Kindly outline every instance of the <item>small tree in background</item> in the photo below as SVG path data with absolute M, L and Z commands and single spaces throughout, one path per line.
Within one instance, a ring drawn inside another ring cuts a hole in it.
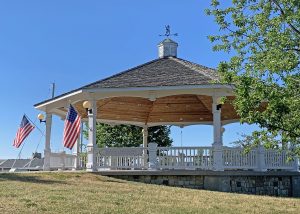
M 113 126 L 105 124 L 97 123 L 97 129 L 96 133 L 97 139 L 97 145 L 100 147 L 140 147 L 143 143 L 143 139 L 142 128 L 137 126 L 129 125 L 119 125 Z M 170 137 L 170 126 L 156 126 L 154 127 L 149 127 L 148 130 L 149 134 L 148 138 L 148 142 L 154 142 L 163 147 L 166 146 L 171 146 L 173 141 Z M 87 125 L 85 125 L 84 134 L 85 137 L 88 138 L 88 130 Z

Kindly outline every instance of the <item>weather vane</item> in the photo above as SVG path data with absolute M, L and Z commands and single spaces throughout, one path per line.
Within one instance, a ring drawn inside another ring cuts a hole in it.
M 178 36 L 178 33 L 172 34 L 171 35 L 171 30 L 170 25 L 166 25 L 165 27 L 166 33 L 164 34 L 158 35 L 161 36 L 169 37 L 172 36 Z

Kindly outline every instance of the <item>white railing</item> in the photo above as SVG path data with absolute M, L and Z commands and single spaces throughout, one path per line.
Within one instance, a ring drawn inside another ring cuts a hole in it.
M 265 164 L 267 169 L 292 169 L 294 166 L 294 161 L 288 161 L 288 156 L 286 151 L 268 150 L 266 150 L 265 153 Z
M 50 168 L 53 169 L 70 169 L 74 168 L 74 166 L 76 159 L 76 155 L 67 154 L 64 152 L 60 152 L 58 153 L 50 153 Z
M 260 171 L 272 170 L 277 169 L 281 169 L 294 170 L 297 166 L 295 168 L 295 161 L 289 161 L 288 159 L 289 157 L 286 151 L 274 150 L 268 149 L 270 150 L 265 150 L 263 147 L 254 149 L 247 153 L 241 148 L 233 148 L 223 147 L 223 163 L 224 169 L 252 169 Z
M 78 166 L 80 166 L 77 168 L 81 169 L 85 169 L 86 168 L 87 158 L 87 154 L 85 153 L 80 153 L 82 154 L 78 154 L 80 155 L 79 158 Z
M 147 167 L 148 161 L 147 148 L 137 147 L 124 147 L 120 148 L 102 148 L 98 149 L 96 157 L 96 164 L 98 168 L 107 169 L 146 169 Z
M 252 150 L 247 153 L 241 148 L 234 148 L 224 147 L 223 150 L 223 165 L 224 169 L 253 169 L 257 168 L 257 152 L 256 150 Z
M 187 169 L 194 170 L 198 169 L 203 170 L 220 170 L 220 165 L 222 170 L 234 170 L 238 169 L 247 170 L 265 171 L 270 170 L 299 170 L 298 160 L 288 161 L 289 157 L 287 151 L 273 150 L 266 150 L 262 147 L 256 148 L 247 153 L 246 154 L 242 148 L 217 147 L 157 147 L 157 144 L 151 143 L 148 148 L 137 147 L 101 148 L 95 149 L 96 161 L 96 166 L 99 170 L 108 169 L 115 170 L 122 169 L 126 169 L 130 170 L 135 169 L 149 169 L 153 170 L 162 169 Z M 50 169 L 81 169 L 85 168 L 87 161 L 86 156 L 80 155 L 78 159 L 76 155 L 66 154 L 65 152 L 58 153 L 50 153 Z
M 157 148 L 158 160 L 158 168 L 165 169 L 212 169 L 213 164 L 212 153 L 212 148 L 210 147 L 159 147 Z

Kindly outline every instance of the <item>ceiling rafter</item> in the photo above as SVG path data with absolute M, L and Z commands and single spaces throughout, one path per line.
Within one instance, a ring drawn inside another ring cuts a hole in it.
M 149 111 L 147 118 L 145 122 L 145 125 L 149 125 L 148 124 L 150 117 L 150 116 L 152 112 L 154 107 L 154 103 L 157 101 L 155 100 L 156 101 L 152 101 L 152 105 Z
M 211 112 L 212 110 L 212 104 L 210 104 L 206 102 L 204 102 L 204 100 L 199 97 L 201 96 L 197 95 L 196 96 L 197 100 L 209 111 Z

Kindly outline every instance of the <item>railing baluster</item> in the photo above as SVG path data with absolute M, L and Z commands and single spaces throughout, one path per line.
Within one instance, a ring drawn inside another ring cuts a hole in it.
M 158 147 L 158 164 L 160 168 L 171 169 L 175 168 L 192 169 L 211 169 L 213 161 L 212 158 L 212 147 Z M 96 161 L 97 167 L 102 168 L 114 168 L 118 169 L 139 168 L 147 168 L 147 148 L 103 148 L 98 150 Z M 223 154 L 223 163 L 225 169 L 255 169 L 257 166 L 257 153 L 255 148 L 248 153 L 246 155 L 241 148 L 232 148 L 224 147 Z M 287 162 L 287 155 L 286 151 L 266 150 L 265 153 L 265 161 L 267 169 L 293 169 L 293 162 Z M 59 156 L 54 154 L 51 158 L 51 166 L 59 165 Z M 66 166 L 70 165 L 73 160 L 71 157 L 65 156 L 65 162 Z M 84 158 L 80 158 L 80 166 L 84 163 Z

